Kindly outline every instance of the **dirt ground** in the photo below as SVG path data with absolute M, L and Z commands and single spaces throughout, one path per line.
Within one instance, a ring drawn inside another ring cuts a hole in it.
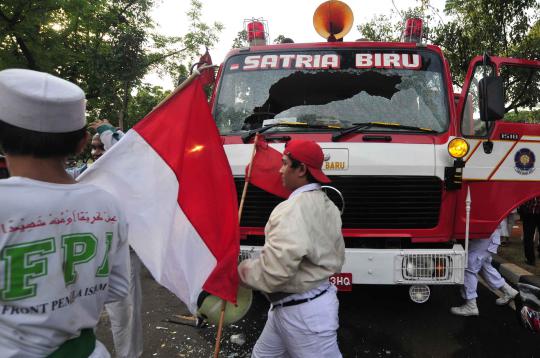
M 155 282 L 148 271 L 143 270 L 141 281 L 143 292 L 143 306 L 142 313 L 144 345 L 144 352 L 143 357 L 211 357 L 214 351 L 216 332 L 216 326 L 205 326 L 201 328 L 172 323 L 168 320 L 178 321 L 177 315 L 190 315 L 184 304 L 167 290 Z M 224 328 L 221 343 L 220 358 L 242 358 L 250 356 L 251 348 L 258 337 L 266 319 L 266 315 L 267 305 L 264 300 L 259 299 L 254 301 L 254 305 L 246 317 L 236 324 L 230 325 Z M 97 331 L 97 338 L 104 343 L 114 358 L 114 349 L 108 316 L 104 310 Z M 243 333 L 246 341 L 242 346 L 230 342 L 231 335 Z

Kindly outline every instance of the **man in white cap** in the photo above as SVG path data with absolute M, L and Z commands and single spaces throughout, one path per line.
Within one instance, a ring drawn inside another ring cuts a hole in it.
M 66 158 L 81 151 L 87 141 L 84 92 L 77 86 L 54 76 L 30 70 L 12 69 L 0 71 L 0 145 L 5 154 L 11 178 L 0 180 L 0 196 L 4 204 L 0 207 L 0 348 L 2 357 L 109 357 L 107 350 L 95 337 L 94 331 L 105 303 L 119 300 L 127 295 L 129 284 L 129 258 L 126 223 L 114 199 L 106 192 L 92 185 L 78 183 L 63 169 Z
M 339 210 L 321 189 L 321 184 L 330 182 L 321 169 L 324 159 L 323 153 L 317 142 L 302 140 L 292 140 L 286 145 L 280 170 L 283 185 L 292 192 L 289 198 L 277 206 L 272 212 L 265 228 L 265 244 L 259 257 L 242 261 L 239 266 L 238 271 L 242 282 L 246 285 L 259 290 L 266 294 L 271 303 L 267 321 L 261 335 L 253 348 L 252 358 L 298 357 L 336 358 L 342 356 L 337 343 L 338 315 L 338 301 L 335 287 L 329 283 L 329 277 L 341 271 L 345 256 L 341 227 L 342 223 Z

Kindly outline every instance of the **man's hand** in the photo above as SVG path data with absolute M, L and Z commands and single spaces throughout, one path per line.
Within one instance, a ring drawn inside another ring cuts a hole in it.
M 102 125 L 111 125 L 109 121 L 106 119 L 99 119 L 89 124 L 89 127 L 95 130 Z
M 239 277 L 239 285 L 244 288 L 255 289 L 249 285 L 245 282 L 245 278 L 247 277 L 248 273 L 248 266 L 247 268 L 248 262 L 252 260 L 250 259 L 246 259 L 241 262 L 237 268 Z

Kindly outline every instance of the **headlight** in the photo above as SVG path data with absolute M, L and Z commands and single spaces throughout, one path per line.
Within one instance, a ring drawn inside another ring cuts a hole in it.
M 448 147 L 448 151 L 450 155 L 454 158 L 458 159 L 462 158 L 468 153 L 469 149 L 469 145 L 467 141 L 462 138 L 454 138 L 449 142 Z
M 429 279 L 433 277 L 434 269 L 432 259 L 429 255 L 411 255 L 406 258 L 405 263 L 405 267 L 406 277 L 409 277 L 417 279 Z

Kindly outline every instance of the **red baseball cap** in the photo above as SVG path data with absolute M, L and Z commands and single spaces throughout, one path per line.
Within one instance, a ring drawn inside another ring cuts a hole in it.
M 291 157 L 294 159 L 304 163 L 311 174 L 319 183 L 330 183 L 331 181 L 323 172 L 321 169 L 324 161 L 324 155 L 320 146 L 315 141 L 301 140 L 292 140 L 287 143 L 283 154 Z

